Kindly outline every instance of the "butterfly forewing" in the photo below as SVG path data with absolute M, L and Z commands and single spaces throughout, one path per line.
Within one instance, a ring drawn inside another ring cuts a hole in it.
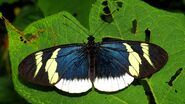
M 130 72 L 130 73 L 138 78 L 146 77 L 149 76 L 155 72 L 161 69 L 166 63 L 168 59 L 168 55 L 166 51 L 164 49 L 157 45 L 150 43 L 141 42 L 137 41 L 126 41 L 125 43 L 123 42 L 124 45 L 127 44 L 127 48 L 128 47 L 133 50 L 128 50 L 128 49 L 126 50 L 130 53 L 129 55 L 130 57 L 134 56 L 133 58 L 133 59 L 141 60 L 141 64 L 139 64 L 139 73 L 137 74 L 132 73 L 131 69 Z M 131 54 L 136 53 L 139 55 L 139 59 L 138 58 L 134 58 L 136 56 Z M 130 63 L 134 63 L 134 61 L 130 60 L 129 59 Z
M 55 86 L 59 89 L 66 92 L 73 93 L 79 93 L 84 92 L 88 90 L 92 87 L 92 84 L 89 78 L 88 73 L 89 65 L 87 53 L 84 52 L 84 45 L 67 45 L 65 46 L 59 46 L 50 48 L 36 52 L 30 55 L 23 60 L 19 66 L 19 72 L 21 77 L 31 82 L 39 85 L 48 86 Z

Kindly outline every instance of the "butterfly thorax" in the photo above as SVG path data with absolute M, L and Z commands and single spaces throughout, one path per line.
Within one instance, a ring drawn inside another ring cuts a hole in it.
M 94 37 L 90 35 L 87 39 L 88 39 L 88 43 L 86 44 L 90 45 L 94 45 L 95 42 L 94 41 L 95 38 Z
M 86 39 L 88 39 L 87 48 L 88 54 L 91 54 L 95 52 L 96 48 L 94 39 L 96 39 L 92 36 L 90 36 Z
M 88 60 L 90 65 L 89 66 L 89 76 L 92 82 L 94 80 L 95 72 L 95 58 L 96 48 L 94 40 L 95 38 L 92 36 L 90 36 L 86 39 L 88 39 L 87 48 L 87 49 L 89 60 Z

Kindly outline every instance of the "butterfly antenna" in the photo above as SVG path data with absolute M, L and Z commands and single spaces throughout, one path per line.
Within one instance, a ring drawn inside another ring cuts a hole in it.
M 106 26 L 110 24 L 111 22 L 106 23 L 108 22 L 102 22 L 98 27 L 97 29 L 96 27 L 96 29 L 92 35 L 93 35 L 99 31 L 101 31 L 106 28 Z M 115 9 L 112 13 L 105 14 L 108 16 L 112 16 L 110 17 L 113 18 L 112 15 L 117 11 L 119 10 Z
M 64 15 L 63 14 L 64 18 L 65 18 L 69 20 L 78 27 L 84 32 L 87 34 L 88 34 L 87 30 L 86 29 L 82 27 L 71 19 Z M 75 29 L 74 30 L 76 31 L 80 33 L 80 32 Z M 63 25 L 70 26 L 66 24 L 65 24 Z

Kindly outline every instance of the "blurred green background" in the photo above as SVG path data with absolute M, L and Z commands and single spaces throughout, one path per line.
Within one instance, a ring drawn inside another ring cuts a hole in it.
M 73 16 L 77 18 L 84 27 L 88 28 L 88 24 L 89 14 L 90 9 L 95 0 L 61 0 L 60 2 L 57 0 L 27 0 L 0 0 L 0 11 L 3 15 L 6 18 L 17 28 L 23 31 L 25 27 L 34 21 L 45 17 L 46 16 L 51 15 L 60 11 L 66 11 L 70 12 Z M 28 103 L 20 96 L 14 90 L 13 84 L 11 78 L 11 65 L 9 60 L 8 47 L 8 37 L 6 29 L 3 20 L 0 20 L 0 104 L 21 104 Z M 165 10 L 172 12 L 181 12 L 185 13 L 185 0 L 142 0 L 144 1 L 152 6 Z

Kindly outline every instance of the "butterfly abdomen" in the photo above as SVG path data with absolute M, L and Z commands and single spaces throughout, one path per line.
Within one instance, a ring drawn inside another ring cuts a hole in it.
M 91 81 L 93 82 L 95 77 L 95 56 L 97 48 L 95 45 L 94 38 L 93 36 L 89 36 L 88 39 L 87 48 L 86 46 L 87 50 L 86 48 L 88 56 L 89 68 L 89 74 L 88 72 Z

